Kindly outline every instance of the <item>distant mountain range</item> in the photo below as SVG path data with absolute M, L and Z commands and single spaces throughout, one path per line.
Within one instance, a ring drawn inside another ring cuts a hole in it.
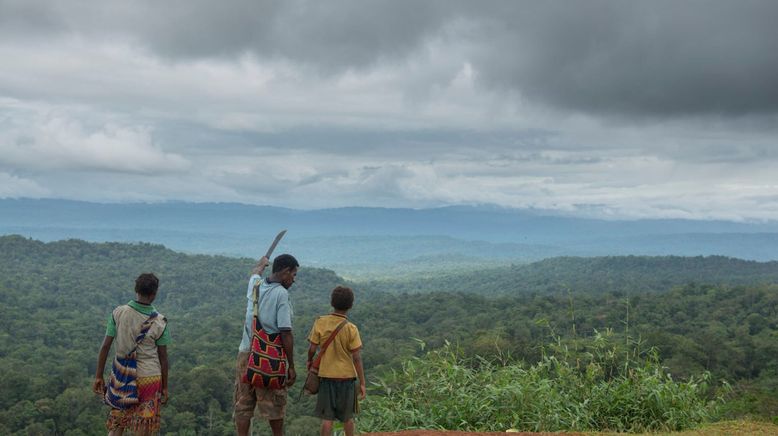
M 289 232 L 277 252 L 292 252 L 309 264 L 334 268 L 345 272 L 399 265 L 425 264 L 432 268 L 439 263 L 454 267 L 487 263 L 523 263 L 556 256 L 655 255 L 718 255 L 757 260 L 778 260 L 778 222 L 746 223 L 714 221 L 665 219 L 649 220 L 602 220 L 556 215 L 546 212 L 490 207 L 449 207 L 426 209 L 346 208 L 315 210 L 302 210 L 228 203 L 187 203 L 183 202 L 108 204 L 63 200 L 1 199 L 0 204 L 0 234 L 16 234 L 46 241 L 75 238 L 91 241 L 139 241 L 160 243 L 184 252 L 256 257 L 262 254 L 277 231 L 287 228 Z

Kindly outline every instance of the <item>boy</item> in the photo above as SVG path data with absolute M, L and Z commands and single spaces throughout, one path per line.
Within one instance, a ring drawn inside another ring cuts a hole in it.
M 346 322 L 336 335 L 322 356 L 318 374 L 321 380 L 314 414 L 322 419 L 320 432 L 321 436 L 331 436 L 334 419 L 343 422 L 346 436 L 354 436 L 354 416 L 358 411 L 358 399 L 364 399 L 366 394 L 365 376 L 360 352 L 362 344 L 357 327 L 347 319 L 347 312 L 353 307 L 354 295 L 350 288 L 339 286 L 331 292 L 331 304 L 334 310 L 331 314 L 317 318 L 309 336 L 310 345 L 307 357 L 307 367 L 309 372 L 317 350 L 329 338 L 341 323 Z M 355 382 L 359 379 L 359 392 L 358 397 L 355 388 Z

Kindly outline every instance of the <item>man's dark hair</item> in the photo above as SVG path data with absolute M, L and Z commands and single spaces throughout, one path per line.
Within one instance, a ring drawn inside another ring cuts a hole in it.
M 139 275 L 135 282 L 135 292 L 141 295 L 146 296 L 154 295 L 157 291 L 159 286 L 159 279 L 152 273 L 144 273 Z
M 331 304 L 334 309 L 344 311 L 351 309 L 353 305 L 354 298 L 354 294 L 351 288 L 342 286 L 338 286 L 331 292 Z
M 299 263 L 292 255 L 288 254 L 283 254 L 276 257 L 273 262 L 272 272 L 275 273 L 283 270 L 288 268 L 291 269 L 299 267 Z

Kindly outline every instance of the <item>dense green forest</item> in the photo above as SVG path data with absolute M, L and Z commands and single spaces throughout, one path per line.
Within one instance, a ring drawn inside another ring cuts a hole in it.
M 720 256 L 704 256 L 690 257 L 668 256 L 653 257 L 645 256 L 609 256 L 605 257 L 555 257 L 532 263 L 507 266 L 497 264 L 490 268 L 480 263 L 480 270 L 473 272 L 471 267 L 459 273 L 451 272 L 422 281 L 412 281 L 403 276 L 393 280 L 377 280 L 370 282 L 370 288 L 393 292 L 427 292 L 431 291 L 464 292 L 488 295 L 514 295 L 532 293 L 546 293 L 573 292 L 579 294 L 620 293 L 633 294 L 667 290 L 674 286 L 698 283 L 737 285 L 771 284 L 778 283 L 778 261 L 762 262 L 744 260 Z
M 721 417 L 749 415 L 770 419 L 778 415 L 778 286 L 769 284 L 772 265 L 717 258 L 598 258 L 591 262 L 610 261 L 608 288 L 578 287 L 571 283 L 585 283 L 586 269 L 581 267 L 567 288 L 519 284 L 525 292 L 508 295 L 484 295 L 465 292 L 402 292 L 413 289 L 429 291 L 424 281 L 409 281 L 397 292 L 385 292 L 384 284 L 353 284 L 358 296 L 351 317 L 364 335 L 366 373 L 375 384 L 413 358 L 423 358 L 425 351 L 439 349 L 447 342 L 463 345 L 463 358 L 494 357 L 531 364 L 542 362 L 549 345 L 582 351 L 599 332 L 610 332 L 615 341 L 639 340 L 644 348 L 657 347 L 662 364 L 676 379 L 711 372 L 711 387 L 726 379 L 733 387 Z M 253 260 L 176 253 L 156 244 L 87 243 L 75 240 L 45 243 L 14 236 L 0 237 L 0 373 L 0 434 L 98 434 L 103 427 L 105 409 L 89 388 L 106 320 L 112 308 L 131 299 L 133 279 L 141 272 L 154 271 L 162 281 L 156 307 L 167 316 L 174 343 L 169 347 L 171 366 L 171 401 L 164 411 L 164 434 L 234 434 L 230 417 L 234 363 L 245 307 L 245 281 Z M 316 315 L 328 312 L 328 291 L 346 281 L 331 271 L 303 267 L 291 292 L 294 307 L 298 362 L 302 362 L 306 334 Z M 290 403 L 287 434 L 315 434 L 316 420 L 306 415 L 313 405 L 308 397 L 298 401 L 295 387 Z M 574 270 L 576 259 L 550 259 L 559 271 Z M 479 280 L 485 287 L 493 282 L 487 273 Z M 549 283 L 559 282 L 559 275 L 549 275 Z M 381 395 L 380 387 L 368 395 Z

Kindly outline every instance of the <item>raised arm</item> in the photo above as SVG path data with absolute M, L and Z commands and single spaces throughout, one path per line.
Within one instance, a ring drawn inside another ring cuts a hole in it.
M 259 260 L 257 264 L 253 269 L 251 273 L 253 275 L 262 275 L 265 269 L 269 264 L 269 260 L 266 256 L 262 256 Z

